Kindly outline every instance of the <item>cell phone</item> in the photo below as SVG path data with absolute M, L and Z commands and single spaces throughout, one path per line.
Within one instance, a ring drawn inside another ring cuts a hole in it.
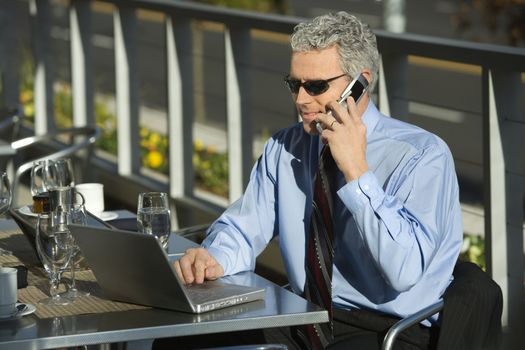
M 352 81 L 348 85 L 344 90 L 341 95 L 337 101 L 339 104 L 346 107 L 346 101 L 349 96 L 353 97 L 356 104 L 358 103 L 364 94 L 364 93 L 368 88 L 369 84 L 367 80 L 362 73 Z M 316 128 L 320 135 L 323 130 L 321 123 L 316 123 Z M 327 114 L 331 114 L 330 110 Z

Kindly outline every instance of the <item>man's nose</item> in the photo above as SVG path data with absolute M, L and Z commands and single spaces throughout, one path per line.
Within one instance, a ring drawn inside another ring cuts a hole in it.
M 296 103 L 301 104 L 306 103 L 312 100 L 312 96 L 309 95 L 304 88 L 304 87 L 301 86 L 298 91 L 295 99 Z

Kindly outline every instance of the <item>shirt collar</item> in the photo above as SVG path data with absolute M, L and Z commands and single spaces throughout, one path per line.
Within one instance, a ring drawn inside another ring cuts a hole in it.
M 372 132 L 375 128 L 379 120 L 379 117 L 380 113 L 375 105 L 372 101 L 373 100 L 369 99 L 369 102 L 367 107 L 362 117 L 363 123 L 365 124 L 366 128 L 366 135 L 367 139 L 369 139 Z

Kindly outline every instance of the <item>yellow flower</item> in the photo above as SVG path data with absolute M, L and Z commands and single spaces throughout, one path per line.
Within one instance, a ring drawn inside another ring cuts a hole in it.
M 161 139 L 160 135 L 156 133 L 151 133 L 149 137 L 149 141 L 151 145 L 156 145 L 160 143 Z
M 25 104 L 23 107 L 24 115 L 27 116 L 33 116 L 34 114 L 34 105 L 32 104 Z
M 192 157 L 192 163 L 194 167 L 194 168 L 198 167 L 199 163 L 200 163 L 200 159 L 198 155 L 194 153 Z
M 20 97 L 20 102 L 23 104 L 27 103 L 33 100 L 33 91 L 31 90 L 25 90 L 21 92 Z
M 152 151 L 147 154 L 147 160 L 146 158 L 147 163 L 150 167 L 154 169 L 158 168 L 162 165 L 163 159 L 162 155 L 160 152 L 156 151 Z
M 139 133 L 141 138 L 146 138 L 148 136 L 149 132 L 149 130 L 147 128 L 143 127 L 140 128 L 140 133 Z
M 195 151 L 199 152 L 203 150 L 204 149 L 204 145 L 203 145 L 202 141 L 201 141 L 197 139 L 194 142 Z
M 211 165 L 210 161 L 206 160 L 207 161 L 203 161 L 201 165 L 204 170 L 210 169 Z

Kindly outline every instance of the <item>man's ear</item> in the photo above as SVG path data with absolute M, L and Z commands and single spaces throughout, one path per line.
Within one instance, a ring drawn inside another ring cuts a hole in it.
M 366 78 L 369 83 L 370 84 L 372 80 L 372 74 L 370 70 L 368 69 L 364 69 L 362 72 L 363 76 Z

